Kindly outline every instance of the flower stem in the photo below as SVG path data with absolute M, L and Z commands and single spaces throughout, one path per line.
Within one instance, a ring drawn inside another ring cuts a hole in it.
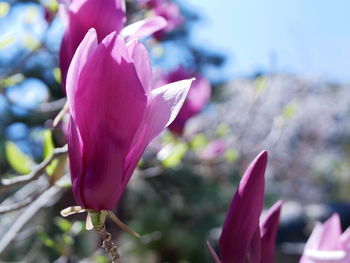
M 102 246 L 111 257 L 113 261 L 111 262 L 114 263 L 121 263 L 120 256 L 118 252 L 118 248 L 117 246 L 112 240 L 111 234 L 106 230 L 105 225 L 105 221 L 108 214 L 108 212 L 103 210 L 104 211 L 90 211 L 88 212 L 88 216 L 90 217 L 93 227 L 94 230 L 102 237 L 103 241 L 103 242 Z
M 101 226 L 94 226 L 95 231 L 102 237 L 103 241 L 103 242 L 102 246 L 111 257 L 113 261 L 111 262 L 114 263 L 121 263 L 120 257 L 117 246 L 112 240 L 111 234 L 110 233 L 106 231 L 105 225 Z

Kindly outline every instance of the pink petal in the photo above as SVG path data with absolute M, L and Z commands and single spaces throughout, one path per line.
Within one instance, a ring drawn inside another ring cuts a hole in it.
M 79 130 L 76 126 L 71 116 L 70 118 L 68 128 L 68 138 L 69 158 L 69 162 L 71 174 L 71 178 L 74 196 L 79 205 L 83 206 L 84 204 L 82 200 L 81 190 L 80 186 L 82 177 L 83 169 L 83 145 Z
M 350 227 L 348 227 L 345 232 L 341 235 L 340 240 L 341 243 L 343 248 L 346 253 L 346 256 L 342 262 L 343 263 L 345 263 L 350 262 Z
M 299 263 L 309 263 L 322 262 L 307 256 L 308 250 L 315 251 L 319 250 L 320 251 L 342 251 L 342 245 L 340 241 L 341 231 L 340 219 L 338 214 L 333 214 L 329 219 L 322 224 L 317 222 L 312 233 L 305 246 L 303 255 Z M 339 260 L 334 262 L 340 262 Z
M 163 17 L 159 16 L 154 16 L 134 23 L 127 26 L 121 30 L 121 35 L 127 39 L 132 38 L 143 38 L 151 36 L 154 33 L 160 30 L 165 28 L 167 26 L 167 22 Z
M 73 0 L 69 8 L 72 12 L 72 16 L 76 16 L 76 24 L 79 24 L 79 26 L 82 30 L 84 35 L 87 31 L 87 30 L 93 27 L 97 29 L 98 36 L 99 41 L 102 41 L 102 39 L 112 32 L 115 31 L 119 32 L 123 26 L 126 21 L 125 8 L 125 1 L 123 0 Z
M 151 101 L 144 116 L 143 120 L 131 146 L 125 162 L 125 177 L 122 184 L 126 185 L 130 178 L 146 146 L 170 124 L 174 119 L 178 113 L 185 99 L 193 79 L 189 80 L 184 80 L 169 84 L 156 89 L 152 90 L 151 95 Z
M 260 224 L 262 243 L 262 261 L 265 263 L 273 263 L 274 261 L 276 241 L 276 237 L 278 229 L 280 214 L 281 209 L 283 202 L 284 201 L 278 201 L 268 210 L 267 214 Z
M 246 261 L 244 262 L 255 263 L 262 263 L 260 262 L 266 263 L 268 262 L 262 261 L 261 260 L 261 256 L 262 242 L 260 234 L 260 230 L 258 226 L 255 231 L 247 251 L 246 256 Z
M 193 89 L 190 90 L 189 98 L 191 103 L 192 110 L 195 114 L 201 111 L 206 104 L 210 98 L 211 92 L 211 86 L 208 80 L 202 77 L 196 77 L 197 80 L 196 85 L 193 86 Z
M 340 240 L 342 244 L 343 244 L 345 249 L 350 249 L 350 227 L 348 227 L 342 235 L 341 234 Z
M 60 10 L 60 14 L 63 15 L 63 20 L 67 27 L 61 44 L 60 53 L 60 65 L 62 76 L 62 85 L 65 87 L 67 71 L 70 62 L 77 48 L 87 32 L 91 28 L 95 28 L 97 32 L 99 42 L 110 33 L 115 31 L 119 32 L 123 26 L 126 20 L 125 11 L 125 4 L 124 0 L 74 0 L 66 2 L 66 8 Z
M 259 225 L 259 218 L 263 208 L 264 196 L 264 176 L 268 158 L 268 152 L 264 151 L 258 155 L 248 168 L 243 176 L 236 192 L 234 196 L 227 214 L 219 242 L 221 254 L 222 263 L 229 263 L 234 259 L 238 262 L 245 262 L 246 256 L 256 231 Z
M 189 119 L 197 114 L 204 108 L 206 104 L 209 100 L 211 92 L 211 87 L 208 81 L 202 77 L 198 77 L 191 88 L 187 99 L 177 117 L 174 121 L 169 127 L 170 130 L 179 134 L 182 134 L 186 123 Z
M 315 226 L 305 246 L 303 255 L 302 256 L 299 262 L 300 263 L 317 263 L 312 259 L 308 258 L 305 254 L 305 252 L 307 249 L 318 250 L 318 245 L 320 237 L 321 238 L 323 230 L 323 226 L 322 224 L 318 222 Z
M 70 106 L 70 109 L 72 116 L 75 116 L 74 109 L 75 109 L 74 100 L 74 96 L 76 95 L 76 91 L 78 87 L 78 82 L 82 69 L 85 65 L 88 59 L 92 53 L 97 47 L 97 37 L 95 29 L 90 29 L 79 46 L 73 58 L 67 74 L 67 81 L 66 85 L 67 99 Z
M 208 240 L 206 243 L 206 244 L 209 251 L 215 263 L 222 263 L 215 251 L 210 244 Z
M 127 47 L 136 68 L 137 73 L 141 82 L 147 93 L 150 92 L 152 83 L 152 77 L 153 77 L 151 64 L 150 61 L 146 48 L 135 39 L 127 44 Z
M 315 225 L 313 230 L 305 246 L 305 249 L 319 249 L 319 246 L 320 240 L 324 231 L 324 226 L 319 222 L 318 221 Z
M 147 102 L 147 97 L 137 75 L 136 70 L 123 39 L 114 33 L 106 37 L 90 56 L 80 74 L 74 97 L 74 120 L 79 129 L 84 145 L 85 172 L 80 186 L 83 190 L 82 199 L 85 207 L 97 210 L 105 209 L 110 210 L 117 204 L 123 192 L 121 183 L 123 178 L 124 160 L 145 113 Z
M 154 7 L 153 10 L 156 15 L 164 17 L 167 22 L 168 22 L 167 26 L 164 31 L 167 32 L 174 30 L 184 22 L 184 18 L 181 14 L 179 6 L 176 3 L 163 1 L 163 2 Z
M 340 219 L 338 214 L 333 214 L 328 220 L 323 223 L 323 232 L 318 245 L 318 249 L 323 250 L 336 250 L 341 249 L 340 239 L 341 233 L 341 226 Z
M 177 117 L 174 121 L 169 127 L 170 130 L 178 134 L 182 134 L 185 127 L 186 122 L 192 117 L 199 113 L 206 105 L 210 98 L 211 92 L 211 86 L 208 80 L 202 77 L 197 75 L 196 80 L 191 87 L 187 98 Z M 166 76 L 159 82 L 171 82 L 179 80 L 179 79 L 188 78 L 194 74 L 187 71 L 181 66 Z
M 214 159 L 218 157 L 223 154 L 226 148 L 226 146 L 225 142 L 221 139 L 215 139 L 206 146 L 200 154 L 201 158 L 208 160 Z

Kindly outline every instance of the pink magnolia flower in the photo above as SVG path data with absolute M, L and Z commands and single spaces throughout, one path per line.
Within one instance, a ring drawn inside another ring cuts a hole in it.
M 210 98 L 211 92 L 211 86 L 208 80 L 201 76 L 197 74 L 192 74 L 184 69 L 181 65 L 174 71 L 166 75 L 160 77 L 160 80 L 158 80 L 158 85 L 161 84 L 169 83 L 183 79 L 190 78 L 194 76 L 196 79 L 192 85 L 189 93 L 186 100 L 177 117 L 174 121 L 169 127 L 169 130 L 179 135 L 183 134 L 186 122 L 192 117 L 199 113 L 204 107 Z
M 125 0 L 120 0 L 60 0 L 60 15 L 66 25 L 66 30 L 63 37 L 60 52 L 60 66 L 62 74 L 62 83 L 64 88 L 65 86 L 67 71 L 74 54 L 78 46 L 90 28 L 95 28 L 97 32 L 98 43 L 109 34 L 115 31 L 128 38 L 133 34 L 137 37 L 145 37 L 165 27 L 166 25 L 164 18 L 158 17 L 152 17 L 128 26 L 123 29 L 126 20 L 125 7 Z
M 142 7 L 154 8 L 155 7 L 165 1 L 163 0 L 138 0 L 138 4 Z
M 98 37 L 95 30 L 91 29 L 78 47 L 68 71 L 67 80 L 67 95 L 70 112 L 69 134 L 68 139 L 70 167 L 73 190 L 76 200 L 82 207 L 97 210 L 111 210 L 118 202 L 145 148 L 153 138 L 161 132 L 174 120 L 184 101 L 191 84 L 192 80 L 185 80 L 169 84 L 152 90 L 152 71 L 148 54 L 144 46 L 136 40 L 127 42 L 115 32 L 111 33 L 98 44 Z
M 208 243 L 209 249 L 216 263 L 270 263 L 274 262 L 275 240 L 278 227 L 279 218 L 282 201 L 278 201 L 274 206 L 269 209 L 265 218 L 259 223 L 259 219 L 263 208 L 264 198 L 264 176 L 268 158 L 268 153 L 265 151 L 258 155 L 248 168 L 243 176 L 236 192 L 234 196 L 227 214 L 219 242 L 220 258 L 211 247 Z
M 152 11 L 153 11 L 155 15 L 163 17 L 167 22 L 167 26 L 165 28 L 154 33 L 154 37 L 158 40 L 160 40 L 164 38 L 165 34 L 174 30 L 183 24 L 184 20 L 179 7 L 176 3 L 168 1 L 156 1 L 152 0 L 154 1 L 149 1 L 152 5 L 153 3 Z
M 350 262 L 350 227 L 343 233 L 341 233 L 341 228 L 340 219 L 338 214 L 333 214 L 328 220 L 323 223 L 317 223 L 310 237 L 307 242 L 302 256 L 299 262 L 302 263 L 324 263 L 328 262 L 341 263 L 346 263 Z
M 203 150 L 200 155 L 202 159 L 210 160 L 218 157 L 223 154 L 226 148 L 226 146 L 225 142 L 221 139 L 216 139 L 209 143 Z

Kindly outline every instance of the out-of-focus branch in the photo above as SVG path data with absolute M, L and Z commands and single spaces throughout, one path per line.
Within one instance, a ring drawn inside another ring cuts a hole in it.
M 33 181 L 35 180 L 44 173 L 47 166 L 50 165 L 53 160 L 63 155 L 67 155 L 68 147 L 64 146 L 60 148 L 56 148 L 51 156 L 47 158 L 42 162 L 33 168 L 31 173 L 27 174 L 28 175 L 19 176 L 9 179 L 5 179 L 1 180 L 0 187 L 0 194 L 5 191 L 15 186 Z
M 57 100 L 43 103 L 39 105 L 37 109 L 34 110 L 37 112 L 42 113 L 55 112 L 59 111 L 65 106 L 66 102 L 66 98 L 62 98 Z
M 32 194 L 25 199 L 15 203 L 7 205 L 4 205 L 0 206 L 0 215 L 6 213 L 14 211 L 22 208 L 30 204 L 31 203 L 46 190 L 47 190 L 47 186 L 46 188 L 40 190 Z
M 142 177 L 144 179 L 161 175 L 164 170 L 161 166 L 154 166 L 156 167 L 152 167 L 145 169 L 141 170 L 137 170 L 139 177 Z
M 8 246 L 27 222 L 42 208 L 50 204 L 55 202 L 60 197 L 64 190 L 65 189 L 54 185 L 47 190 L 37 199 L 24 210 L 22 214 L 21 212 L 16 219 L 11 225 L 8 230 L 0 239 L 0 256 Z M 61 180 L 65 180 L 64 176 Z
M 18 63 L 14 68 L 10 68 L 8 71 L 1 75 L 0 74 L 0 79 L 7 78 L 5 77 L 10 76 L 21 72 L 22 70 L 23 65 L 27 62 L 39 51 L 46 50 L 46 48 L 44 44 L 42 42 L 42 44 L 32 51 L 27 54 L 22 58 L 21 63 Z M 6 89 L 3 88 L 5 87 L 0 86 L 0 93 L 5 95 Z

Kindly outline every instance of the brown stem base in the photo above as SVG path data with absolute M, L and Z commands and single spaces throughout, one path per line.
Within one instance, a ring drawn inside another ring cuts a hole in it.
M 102 246 L 111 257 L 113 261 L 111 262 L 114 263 L 121 263 L 120 256 L 118 252 L 118 248 L 116 244 L 112 241 L 112 238 L 110 233 L 106 231 L 105 225 L 104 225 L 100 227 L 94 227 L 95 231 L 102 237 L 103 241 L 103 242 Z

